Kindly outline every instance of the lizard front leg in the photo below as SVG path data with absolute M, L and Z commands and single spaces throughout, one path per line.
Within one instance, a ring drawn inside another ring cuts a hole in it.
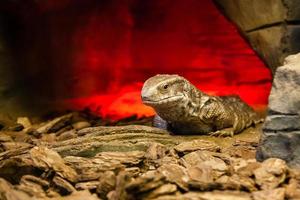
M 235 129 L 234 125 L 232 121 L 233 117 L 229 111 L 221 102 L 214 99 L 212 99 L 206 103 L 203 107 L 202 112 L 202 120 L 213 125 L 214 126 L 216 131 L 208 133 L 208 135 L 213 136 L 225 137 L 228 136 L 232 137 L 235 133 Z M 226 128 L 223 127 L 228 127 Z
M 159 115 L 155 115 L 153 121 L 153 125 L 154 127 L 166 130 L 168 130 L 168 124 L 166 120 L 162 119 Z

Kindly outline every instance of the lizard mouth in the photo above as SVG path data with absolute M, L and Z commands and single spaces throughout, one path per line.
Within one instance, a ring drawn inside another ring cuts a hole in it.
M 183 98 L 183 96 L 181 95 L 176 95 L 178 96 L 173 96 L 165 98 L 158 100 L 152 100 L 146 99 L 148 100 L 143 100 L 143 103 L 147 105 L 157 105 L 166 103 L 171 102 L 177 101 Z

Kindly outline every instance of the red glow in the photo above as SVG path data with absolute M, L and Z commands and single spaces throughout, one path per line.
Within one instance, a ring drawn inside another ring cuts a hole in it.
M 152 1 L 114 1 L 106 4 L 104 9 L 98 8 L 93 9 L 87 14 L 82 19 L 72 37 L 72 74 L 78 80 L 71 88 L 74 98 L 67 101 L 74 107 L 80 109 L 86 107 L 104 116 L 115 119 L 135 114 L 139 116 L 153 114 L 152 109 L 142 105 L 140 98 L 140 90 L 144 80 L 158 73 L 169 73 L 183 75 L 203 91 L 216 95 L 237 94 L 248 103 L 255 106 L 267 104 L 267 98 L 271 85 L 271 76 L 269 71 L 249 46 L 241 37 L 233 25 L 227 21 L 215 7 L 211 0 L 171 0 L 154 0 Z

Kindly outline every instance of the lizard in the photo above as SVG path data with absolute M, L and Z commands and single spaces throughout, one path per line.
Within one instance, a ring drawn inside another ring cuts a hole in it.
M 151 77 L 144 82 L 141 92 L 141 97 L 142 101 L 145 105 L 150 106 L 155 110 L 156 114 L 153 121 L 153 126 L 160 128 L 165 129 L 175 134 L 202 134 L 216 136 L 232 136 L 241 132 L 250 126 L 254 126 L 262 121 L 258 114 L 238 96 L 234 95 L 230 96 L 215 96 L 204 93 L 182 76 L 165 74 L 158 74 L 158 75 Z

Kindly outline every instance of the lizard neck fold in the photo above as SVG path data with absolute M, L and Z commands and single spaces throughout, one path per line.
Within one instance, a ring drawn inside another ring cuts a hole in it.
M 197 118 L 200 115 L 201 109 L 204 105 L 204 104 L 212 97 L 204 93 L 197 89 L 194 85 L 190 84 L 189 87 L 188 97 L 188 101 L 186 104 L 186 109 L 185 118 L 188 120 L 190 120 L 195 117 Z
M 210 97 L 210 96 L 200 91 L 193 85 L 187 81 L 184 88 L 183 95 L 184 96 L 180 102 L 180 103 L 177 102 L 175 106 L 171 101 L 169 105 L 165 105 L 161 107 L 158 107 L 155 109 L 159 116 L 167 121 L 174 121 L 172 122 L 181 121 L 189 121 L 193 119 L 193 118 L 197 118 L 201 109 L 201 108 Z

